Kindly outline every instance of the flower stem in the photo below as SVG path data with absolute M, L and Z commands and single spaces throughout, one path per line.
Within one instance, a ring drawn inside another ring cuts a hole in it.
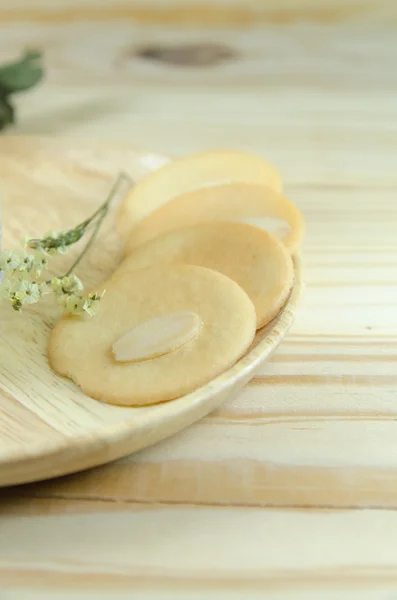
M 105 202 L 99 207 L 91 217 L 78 226 L 85 229 L 94 222 L 97 217 L 98 217 L 91 235 L 81 253 L 71 266 L 65 275 L 65 276 L 69 276 L 80 262 L 95 241 L 102 223 L 108 212 L 111 204 L 123 183 L 128 183 L 130 188 L 133 184 L 133 181 L 127 174 L 122 172 L 112 187 Z
M 80 229 L 84 230 L 88 226 L 100 215 L 105 211 L 107 211 L 110 205 L 117 193 L 123 182 L 129 183 L 130 188 L 133 184 L 133 180 L 125 173 L 121 172 L 112 187 L 106 199 L 102 205 L 87 219 L 75 227 L 75 229 Z
M 128 183 L 130 188 L 133 184 L 133 181 L 127 174 L 122 172 L 118 177 L 111 189 L 104 203 L 87 219 L 78 225 L 74 230 L 81 229 L 84 233 L 87 228 L 97 220 L 94 227 L 91 235 L 79 256 L 77 258 L 66 273 L 60 277 L 66 277 L 70 275 L 86 254 L 94 242 L 98 234 L 103 221 L 109 210 L 111 204 L 123 183 Z M 52 280 L 49 280 L 45 283 L 50 284 Z

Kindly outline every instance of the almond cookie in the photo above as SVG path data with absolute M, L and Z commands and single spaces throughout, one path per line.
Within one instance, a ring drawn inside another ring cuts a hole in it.
M 140 246 L 127 256 L 116 272 L 125 273 L 136 269 L 150 266 L 160 263 L 182 263 L 203 266 L 220 272 L 237 282 L 246 292 L 254 304 L 257 317 L 257 328 L 263 327 L 277 315 L 284 304 L 293 285 L 294 275 L 292 259 L 282 242 L 267 232 L 251 225 L 235 222 L 203 223 L 202 224 L 170 231 Z
M 175 159 L 150 174 L 138 182 L 124 200 L 119 213 L 118 228 L 123 237 L 128 236 L 129 232 L 145 217 L 174 197 L 200 188 L 234 182 L 244 182 L 261 184 L 280 192 L 282 188 L 281 178 L 275 167 L 262 157 L 241 151 L 223 150 L 215 150 Z
M 111 404 L 139 406 L 175 399 L 203 385 L 233 365 L 247 350 L 253 339 L 256 327 L 255 309 L 250 299 L 238 284 L 221 273 L 199 266 L 163 264 L 123 274 L 115 274 L 109 281 L 97 314 L 92 318 L 71 317 L 63 318 L 57 323 L 50 338 L 49 357 L 51 367 L 57 372 L 72 379 L 87 395 Z
M 268 229 L 279 237 L 292 254 L 300 247 L 304 231 L 303 217 L 297 207 L 284 196 L 264 186 L 244 183 L 235 183 L 204 188 L 177 197 L 155 211 L 146 218 L 131 233 L 126 244 L 126 253 L 130 252 L 140 245 L 168 231 L 201 223 L 219 221 L 233 221 L 248 222 L 264 229 Z M 281 221 L 281 228 L 277 227 L 274 232 L 274 222 L 277 226 Z

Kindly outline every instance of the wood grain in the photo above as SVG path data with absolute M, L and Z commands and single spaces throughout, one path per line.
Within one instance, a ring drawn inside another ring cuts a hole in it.
M 301 207 L 309 226 L 303 256 L 307 286 L 293 331 L 259 375 L 261 379 L 191 430 L 125 461 L 79 475 L 7 491 L 0 506 L 13 550 L 2 560 L 0 581 L 20 599 L 31 598 L 30 586 L 52 598 L 85 590 L 101 600 L 108 597 L 105 584 L 121 594 L 139 589 L 140 598 L 175 598 L 177 585 L 186 598 L 287 598 L 391 599 L 396 587 L 397 534 L 395 530 L 396 488 L 396 366 L 397 360 L 396 275 L 397 271 L 396 214 L 397 83 L 396 4 L 393 0 L 320 2 L 313 0 L 211 2 L 210 8 L 195 0 L 180 2 L 108 2 L 21 0 L 2 3 L 0 60 L 16 57 L 23 46 L 41 46 L 45 52 L 48 78 L 40 88 L 18 98 L 18 134 L 77 136 L 117 140 L 172 155 L 219 146 L 259 151 L 280 167 L 289 196 Z M 234 56 L 209 66 L 180 65 L 141 56 L 143 49 L 207 46 L 215 41 Z M 84 533 L 84 543 L 76 542 L 76 531 Z M 90 561 L 106 569 L 101 577 Z M 138 552 L 143 540 L 145 565 Z
M 12 507 L 2 517 L 2 534 L 7 536 L 8 544 L 0 549 L 0 580 L 9 587 L 26 588 L 26 582 L 34 589 L 55 591 L 61 588 L 67 591 L 92 587 L 94 579 L 100 591 L 133 589 L 137 592 L 151 591 L 154 597 L 163 597 L 162 592 L 186 594 L 192 599 L 194 590 L 203 594 L 222 592 L 250 593 L 267 591 L 332 589 L 336 593 L 344 590 L 393 589 L 397 583 L 395 541 L 397 534 L 397 514 L 393 511 L 305 511 L 194 507 L 117 505 L 102 504 L 94 510 L 85 502 L 48 501 L 39 505 L 31 501 L 29 513 Z M 92 544 L 92 528 L 100 522 L 95 534 L 95 553 Z M 48 546 L 48 535 L 57 542 Z M 361 541 L 358 547 L 357 536 Z
M 276 4 L 268 0 L 216 0 L 211 2 L 198 0 L 174 0 L 170 2 L 166 0 L 119 0 L 111 4 L 106 0 L 95 1 L 89 0 L 60 0 L 55 4 L 49 0 L 15 0 L 11 6 L 6 0 L 1 0 L 0 7 L 3 11 L 3 18 L 12 21 L 26 19 L 42 22 L 67 22 L 88 19 L 102 20 L 117 19 L 129 20 L 143 24 L 182 25 L 229 26 L 251 26 L 259 23 L 274 24 L 288 24 L 301 21 L 311 21 L 323 23 L 332 23 L 355 19 L 372 21 L 377 18 L 387 22 L 392 17 L 396 17 L 397 12 L 393 0 L 379 0 L 375 3 L 370 0 L 336 0 L 320 3 L 315 0 L 279 0 Z

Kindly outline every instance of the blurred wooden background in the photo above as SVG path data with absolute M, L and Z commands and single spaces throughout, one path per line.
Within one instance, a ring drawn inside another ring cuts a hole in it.
M 112 466 L 60 480 L 3 492 L 0 527 L 0 585 L 24 600 L 33 588 L 52 597 L 66 591 L 92 590 L 96 600 L 107 597 L 106 586 L 138 590 L 141 598 L 160 598 L 165 588 L 173 599 L 178 588 L 186 599 L 222 594 L 226 598 L 289 597 L 288 590 L 301 591 L 304 600 L 313 589 L 315 598 L 352 597 L 366 600 L 375 591 L 389 593 L 397 587 L 397 402 L 396 233 L 397 137 L 396 0 L 264 0 L 170 1 L 2 0 L 0 4 L 0 61 L 16 57 L 25 46 L 44 50 L 48 74 L 41 87 L 18 97 L 18 124 L 9 134 L 57 135 L 127 141 L 135 146 L 173 155 L 216 146 L 229 146 L 260 152 L 276 163 L 284 176 L 287 192 L 303 211 L 309 225 L 303 255 L 307 288 L 296 325 L 258 381 L 210 417 L 175 438 Z
M 395 122 L 396 65 L 395 26 L 397 5 L 393 0 L 295 1 L 240 0 L 205 3 L 189 0 L 176 2 L 156 1 L 138 2 L 21 0 L 5 2 L 0 2 L 0 60 L 14 58 L 26 45 L 43 48 L 48 71 L 46 82 L 37 89 L 18 98 L 19 118 L 17 133 L 93 136 L 127 140 L 138 146 L 173 154 L 219 145 L 256 149 L 265 153 L 279 165 L 287 181 L 303 183 L 337 175 L 339 181 L 364 180 L 390 181 L 389 163 L 377 164 L 376 171 L 366 168 L 374 163 L 379 153 L 378 143 L 393 144 L 391 124 Z M 358 157 L 354 151 L 358 142 L 366 153 Z M 326 155 L 326 160 L 316 161 L 320 153 Z M 300 161 L 289 159 L 299 153 Z

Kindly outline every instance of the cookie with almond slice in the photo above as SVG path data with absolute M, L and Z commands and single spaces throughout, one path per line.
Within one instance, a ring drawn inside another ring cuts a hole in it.
M 245 291 L 233 280 L 216 271 L 199 266 L 163 264 L 126 273 L 115 273 L 106 286 L 106 293 L 94 318 L 66 317 L 60 320 L 53 329 L 49 344 L 49 358 L 51 367 L 60 374 L 70 378 L 89 396 L 107 403 L 132 406 L 147 405 L 177 398 L 196 389 L 231 367 L 246 351 L 254 338 L 256 326 L 255 308 Z

